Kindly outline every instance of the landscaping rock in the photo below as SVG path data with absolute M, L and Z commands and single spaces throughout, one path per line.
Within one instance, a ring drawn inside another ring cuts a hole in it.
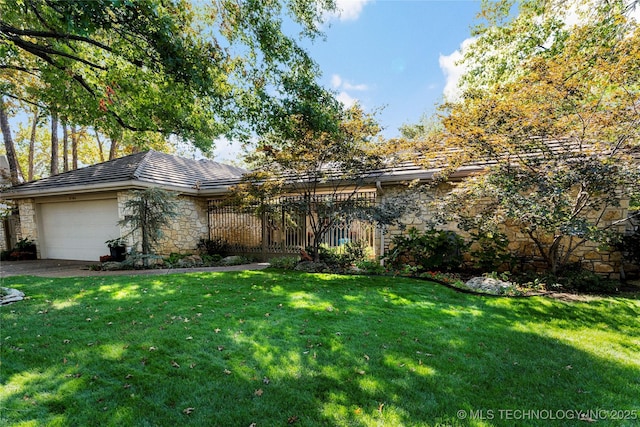
M 139 255 L 133 259 L 133 267 L 136 269 L 158 268 L 162 268 L 165 264 L 164 260 L 161 256 L 155 255 Z
M 25 294 L 18 290 L 10 288 L 2 288 L 3 292 L 0 295 L 0 305 L 8 304 L 19 301 L 24 299 Z
M 102 263 L 101 268 L 104 271 L 113 271 L 122 270 L 123 266 L 121 262 L 111 261 L 106 262 Z
M 295 269 L 297 271 L 312 273 L 316 273 L 323 272 L 328 270 L 327 264 L 320 262 L 307 261 L 299 262 Z
M 502 295 L 509 289 L 513 287 L 512 283 L 503 281 L 496 279 L 488 277 L 474 277 L 465 283 L 466 287 L 470 289 L 475 291 L 498 295 Z
M 244 263 L 245 261 L 243 257 L 239 256 L 228 256 L 224 258 L 219 262 L 223 265 L 229 266 L 234 265 L 239 265 Z
M 177 262 L 177 265 L 182 268 L 189 268 L 203 265 L 203 261 L 201 257 L 198 255 L 190 255 L 186 257 L 181 259 Z

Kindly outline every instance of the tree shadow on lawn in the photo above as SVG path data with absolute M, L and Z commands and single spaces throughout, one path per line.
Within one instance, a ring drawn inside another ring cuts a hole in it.
M 1 420 L 6 423 L 30 422 L 74 425 L 86 423 L 112 425 L 287 425 L 482 425 L 554 425 L 583 424 L 579 420 L 508 419 L 521 413 L 499 412 L 506 410 L 549 410 L 557 418 L 557 411 L 631 410 L 640 408 L 640 369 L 636 357 L 640 349 L 639 340 L 619 338 L 621 334 L 637 337 L 637 301 L 602 299 L 588 303 L 565 303 L 542 298 L 509 300 L 465 295 L 424 282 L 407 279 L 352 278 L 255 272 L 232 275 L 201 274 L 130 279 L 101 279 L 80 290 L 62 280 L 53 280 L 27 302 L 3 308 Z M 599 425 L 625 425 L 615 420 L 602 420 Z M 469 420 L 470 414 L 493 419 Z

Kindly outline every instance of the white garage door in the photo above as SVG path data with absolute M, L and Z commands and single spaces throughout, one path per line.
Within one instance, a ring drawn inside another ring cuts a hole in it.
M 117 199 L 113 199 L 52 203 L 40 204 L 41 242 L 41 257 L 51 259 L 61 259 L 99 261 L 100 255 L 109 255 L 109 250 L 104 241 L 121 236 L 117 225 L 118 217 Z

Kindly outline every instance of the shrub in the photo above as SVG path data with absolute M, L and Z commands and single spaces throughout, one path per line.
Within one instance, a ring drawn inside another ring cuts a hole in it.
M 290 270 L 294 270 L 299 261 L 298 257 L 278 257 L 269 260 L 271 268 Z
M 197 248 L 201 254 L 214 255 L 218 255 L 222 257 L 226 256 L 229 251 L 229 245 L 227 241 L 222 238 L 218 237 L 213 239 L 209 239 L 201 238 L 197 246 Z
M 387 272 L 385 266 L 381 265 L 379 261 L 367 260 L 356 261 L 356 266 L 363 274 L 376 275 L 381 275 Z
M 227 266 L 231 266 L 247 264 L 250 262 L 250 259 L 244 256 L 240 256 L 237 255 L 233 256 L 229 256 L 224 258 L 220 260 L 220 265 Z
M 0 252 L 0 261 L 10 261 L 14 260 L 11 255 L 13 251 L 11 250 L 5 250 Z
M 130 228 L 129 235 L 133 235 L 136 231 L 139 231 L 142 239 L 141 246 L 141 252 L 147 256 L 153 253 L 152 249 L 163 235 L 162 228 L 169 225 L 172 218 L 176 217 L 178 213 L 177 194 L 156 187 L 143 190 L 131 190 L 131 198 L 124 203 L 126 213 L 123 219 L 118 222 L 119 225 Z M 144 263 L 152 258 L 143 258 Z
M 146 254 L 142 253 L 132 250 L 125 260 L 120 263 L 123 270 L 124 269 L 137 269 L 160 268 L 164 267 L 164 260 L 161 256 L 152 254 Z
M 349 264 L 345 256 L 335 247 L 330 247 L 323 244 L 318 247 L 319 257 L 320 262 L 332 266 L 343 266 Z M 310 254 L 314 253 L 314 248 L 308 246 L 307 251 Z
M 176 266 L 179 262 L 181 260 L 189 256 L 191 256 L 191 254 L 183 254 L 172 252 L 168 257 L 163 260 L 169 265 L 172 266 Z
M 393 248 L 387 257 L 390 264 L 396 268 L 401 268 L 405 265 L 417 267 L 425 271 L 436 270 L 448 271 L 459 268 L 463 261 L 463 253 L 468 247 L 463 238 L 453 231 L 441 230 L 430 228 L 421 233 L 416 228 L 410 228 L 406 235 L 397 236 L 392 239 Z
M 619 292 L 620 282 L 604 278 L 591 271 L 582 268 L 578 263 L 567 267 L 555 275 L 551 273 L 544 274 L 526 273 L 521 273 L 511 279 L 521 286 L 531 287 L 538 290 L 545 289 L 548 291 L 566 291 L 580 293 L 610 294 Z
M 512 256 L 508 250 L 509 241 L 504 233 L 487 231 L 481 230 L 471 234 L 471 241 L 474 247 L 470 252 L 475 267 L 485 271 L 493 271 L 506 264 L 510 265 L 512 261 Z
M 625 260 L 630 263 L 635 265 L 640 266 L 640 226 L 637 226 L 632 234 L 622 236 L 620 242 L 616 245 L 617 249 L 621 251 Z
M 330 247 L 324 244 L 319 246 L 319 258 L 320 262 L 324 263 L 331 267 L 345 268 L 356 264 L 368 258 L 369 249 L 364 241 L 352 241 L 337 247 Z M 312 254 L 314 249 L 311 247 L 307 247 L 307 252 Z
M 355 264 L 362 261 L 366 260 L 369 256 L 370 249 L 367 245 L 365 241 L 359 240 L 361 241 L 351 241 L 345 244 L 344 249 L 344 253 L 346 260 L 350 264 Z
M 212 255 L 206 254 L 202 254 L 201 257 L 205 266 L 213 266 L 217 264 L 221 261 L 223 257 L 221 255 L 217 254 Z
M 8 258 L 10 260 L 33 260 L 37 258 L 37 250 L 36 245 L 34 241 L 27 238 L 22 239 L 18 240 L 13 251 L 10 254 Z
M 27 252 L 36 253 L 36 246 L 34 241 L 27 238 L 23 238 L 23 239 L 18 240 L 15 246 L 15 250 L 21 252 Z

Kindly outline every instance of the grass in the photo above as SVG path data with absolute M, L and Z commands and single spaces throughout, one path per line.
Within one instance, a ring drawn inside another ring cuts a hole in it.
M 587 302 L 565 302 L 541 298 L 508 299 L 465 295 L 428 282 L 403 278 L 318 275 L 270 271 L 151 276 L 122 276 L 64 279 L 17 277 L 4 279 L 3 285 L 25 291 L 29 299 L 0 308 L 0 425 L 21 426 L 183 426 L 274 426 L 292 424 L 303 426 L 413 426 L 584 425 L 575 411 L 582 411 L 603 426 L 639 425 L 640 395 L 640 298 L 597 298 Z

